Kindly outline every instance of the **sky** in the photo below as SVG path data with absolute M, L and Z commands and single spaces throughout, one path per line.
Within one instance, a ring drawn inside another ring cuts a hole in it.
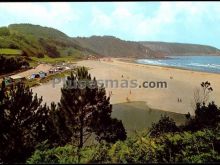
M 7 26 L 14 23 L 28 23 L 55 28 L 63 32 L 72 37 L 88 37 L 93 35 L 97 35 L 101 36 L 105 35 L 114 36 L 123 40 L 136 41 L 160 41 L 171 42 L 188 43 L 201 44 L 213 46 L 220 48 L 220 2 L 161 2 L 156 2 L 28 2 L 23 2 L 15 3 L 11 2 L 3 3 L 0 2 L 0 26 Z

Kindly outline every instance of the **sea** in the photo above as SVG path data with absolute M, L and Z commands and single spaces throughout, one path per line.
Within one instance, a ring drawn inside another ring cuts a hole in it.
M 220 75 L 220 56 L 210 56 L 198 55 L 196 56 L 168 56 L 168 58 L 160 59 L 137 59 L 136 62 L 140 64 L 147 64 L 161 66 L 165 66 L 179 68 L 192 70 L 197 71 L 207 72 L 212 73 L 219 73 Z

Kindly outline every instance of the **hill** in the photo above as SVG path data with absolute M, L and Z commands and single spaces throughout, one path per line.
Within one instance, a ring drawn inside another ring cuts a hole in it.
M 44 57 L 44 55 L 46 55 L 50 57 L 56 57 L 72 55 L 73 56 L 77 56 L 78 58 L 83 57 L 83 55 L 91 53 L 96 54 L 96 53 L 82 47 L 76 43 L 69 37 L 65 34 L 57 30 L 52 28 L 44 27 L 38 25 L 26 24 L 12 24 L 7 27 L 1 27 L 0 30 L 0 48 L 4 48 L 19 49 L 26 53 L 29 56 Z
M 85 38 L 87 37 L 81 37 L 73 38 L 74 40 L 84 47 L 86 47 L 96 52 L 105 56 L 118 57 L 124 57 L 145 58 L 155 58 L 162 57 L 170 55 L 220 55 L 220 50 L 214 47 L 204 45 L 190 44 L 177 43 L 159 42 L 151 42 L 147 41 L 145 42 L 141 42 L 125 41 L 115 37 L 111 36 L 92 36 L 92 37 Z
M 147 41 L 141 42 L 127 41 L 111 36 L 101 36 L 81 37 L 77 37 L 73 38 L 60 31 L 56 29 L 47 27 L 43 27 L 39 25 L 25 24 L 12 24 L 7 27 L 0 27 L 0 49 L 4 49 L 5 54 L 9 55 L 7 54 L 14 51 L 10 49 L 20 50 L 22 55 L 41 58 L 47 56 L 52 58 L 65 57 L 72 57 L 76 59 L 81 59 L 89 55 L 100 56 L 98 57 L 106 56 L 124 58 L 122 57 L 143 58 L 162 58 L 168 55 L 211 55 L 220 55 L 220 50 L 214 47 L 204 45 L 188 44 L 177 43 L 159 42 L 151 42 Z
M 154 51 L 158 52 L 162 52 L 165 55 L 171 55 L 169 56 L 176 55 L 199 55 L 197 54 L 202 55 L 220 55 L 220 50 L 214 47 L 205 45 L 192 44 L 178 43 L 160 42 L 138 42 L 140 43 L 147 48 L 149 48 Z
M 160 54 L 156 52 L 151 50 L 151 49 L 146 47 L 140 43 L 136 42 L 129 41 L 125 41 L 115 37 L 111 36 L 102 36 L 104 37 L 98 36 L 93 36 L 88 38 L 84 37 L 80 37 L 74 38 L 72 39 L 74 40 L 84 47 L 88 48 L 104 56 L 117 57 L 126 57 L 141 58 L 154 57 L 158 57 L 161 55 Z

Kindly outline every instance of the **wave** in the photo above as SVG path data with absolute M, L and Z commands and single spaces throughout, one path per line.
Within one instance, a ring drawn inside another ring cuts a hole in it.
M 207 72 L 211 72 L 220 73 L 220 57 L 214 57 L 198 56 L 190 57 L 186 56 L 188 57 L 183 57 L 173 58 L 172 60 L 168 59 L 160 60 L 162 59 L 140 59 L 136 60 L 137 63 L 155 65 L 164 66 L 168 66 L 182 68 L 193 70 L 203 71 Z
M 153 60 L 155 61 L 150 60 L 142 59 L 141 60 L 137 60 L 138 63 L 145 64 L 149 64 L 158 65 L 162 65 L 165 64 L 158 61 Z
M 220 69 L 220 65 L 216 64 L 205 64 L 195 63 L 191 63 L 187 65 L 194 66 L 202 67 L 209 68 L 215 68 Z

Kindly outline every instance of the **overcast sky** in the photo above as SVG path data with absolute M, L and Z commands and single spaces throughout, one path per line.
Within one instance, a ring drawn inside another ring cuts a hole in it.
M 62 2 L 41 3 L 37 2 L 27 3 L 11 3 L 0 3 L 0 26 L 6 26 L 13 23 L 29 23 L 52 27 L 62 31 L 63 32 L 72 37 L 79 36 L 106 35 L 112 35 L 124 40 L 145 41 L 160 41 L 177 42 L 203 44 L 214 46 L 220 48 L 220 2 L 68 2 L 60 3 Z

